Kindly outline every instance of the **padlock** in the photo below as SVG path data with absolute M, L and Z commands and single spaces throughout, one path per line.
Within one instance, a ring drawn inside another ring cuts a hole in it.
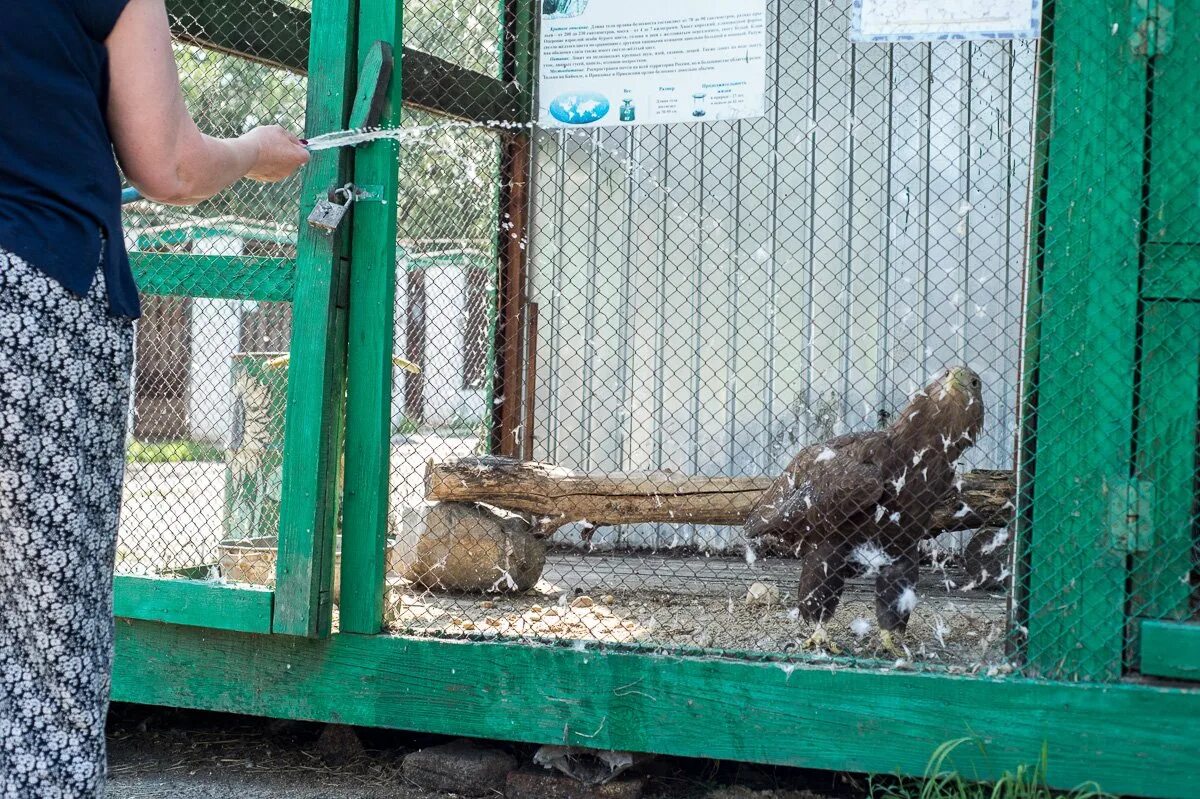
M 334 190 L 329 193 L 329 197 L 324 197 L 318 200 L 308 218 L 308 223 L 313 227 L 322 231 L 327 235 L 332 235 L 342 221 L 354 200 L 355 196 L 348 185 Z

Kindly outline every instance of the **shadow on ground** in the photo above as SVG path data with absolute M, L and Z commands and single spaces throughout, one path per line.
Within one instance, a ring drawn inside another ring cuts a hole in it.
M 367 729 L 329 728 L 324 724 L 261 719 L 252 717 L 120 704 L 113 705 L 109 721 L 109 783 L 106 799 L 439 799 L 449 795 L 425 791 L 406 776 L 401 764 L 405 754 L 447 742 L 446 738 Z M 859 799 L 863 794 L 850 776 L 793 769 L 774 769 L 703 760 L 660 758 L 637 768 L 645 799 Z M 523 767 L 530 767 L 535 746 L 495 744 Z

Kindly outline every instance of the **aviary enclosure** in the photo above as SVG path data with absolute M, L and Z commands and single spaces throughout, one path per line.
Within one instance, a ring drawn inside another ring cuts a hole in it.
M 227 135 L 272 120 L 314 136 L 363 125 L 372 87 L 388 87 L 381 125 L 401 132 L 354 148 L 320 150 L 296 181 L 269 187 L 245 184 L 188 211 L 130 202 L 125 232 L 147 305 L 138 330 L 135 398 L 116 579 L 116 699 L 527 741 L 861 771 L 919 773 L 939 743 L 970 736 L 955 765 L 983 779 L 1047 755 L 1054 785 L 1097 779 L 1110 792 L 1189 798 L 1200 748 L 1200 306 L 1200 153 L 1192 82 L 1200 67 L 1200 9 L 1191 1 L 1050 0 L 1040 41 L 851 44 L 848 2 L 769 2 L 766 115 L 758 119 L 562 131 L 532 125 L 540 7 L 535 0 L 245 0 L 169 0 L 185 92 L 207 130 Z M 877 485 L 855 530 L 822 551 L 812 527 L 846 528 L 811 510 L 866 463 Z M 974 422 L 927 429 L 928 445 L 881 454 L 921 409 L 936 417 L 949 395 Z M 305 221 L 342 186 L 356 196 L 332 233 Z M 904 498 L 950 468 L 949 487 Z

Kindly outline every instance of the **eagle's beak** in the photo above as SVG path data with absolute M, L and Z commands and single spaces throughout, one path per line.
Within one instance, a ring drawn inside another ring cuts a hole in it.
M 947 390 L 966 390 L 970 384 L 970 377 L 964 368 L 952 368 L 948 374 L 945 383 Z

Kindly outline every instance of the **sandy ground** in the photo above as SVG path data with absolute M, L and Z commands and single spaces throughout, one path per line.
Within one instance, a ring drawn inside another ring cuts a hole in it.
M 798 568 L 794 561 L 760 559 L 753 567 L 740 558 L 656 555 L 637 553 L 586 554 L 560 551 L 550 556 L 543 578 L 534 590 L 522 596 L 451 595 L 415 590 L 402 583 L 393 587 L 387 594 L 387 620 L 390 628 L 401 633 L 562 641 L 629 643 L 767 653 L 799 652 L 813 627 L 797 618 L 795 594 Z M 983 591 L 962 591 L 952 586 L 967 583 L 964 574 L 927 570 L 920 588 L 921 601 L 914 612 L 904 642 L 912 662 L 936 664 L 957 672 L 980 670 L 1003 673 L 1007 605 L 1002 595 Z M 882 651 L 874 613 L 873 579 L 857 578 L 847 586 L 841 606 L 826 630 L 845 656 L 897 660 Z
M 405 781 L 399 765 L 404 753 L 445 739 L 359 729 L 365 752 L 334 768 L 323 763 L 316 742 L 324 725 L 275 721 L 222 714 L 197 713 L 130 705 L 114 705 L 109 722 L 109 799 L 442 799 Z M 826 791 L 837 787 L 836 796 L 858 798 L 860 794 L 839 775 L 692 760 L 659 760 L 646 767 L 648 799 L 833 799 Z M 525 746 L 508 747 L 522 764 L 529 764 L 533 749 Z

